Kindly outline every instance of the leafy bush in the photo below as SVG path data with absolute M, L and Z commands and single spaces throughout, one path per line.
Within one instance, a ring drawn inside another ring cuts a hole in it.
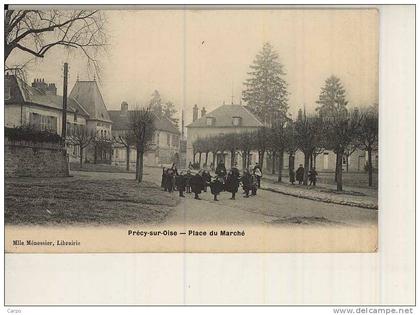
M 41 131 L 31 126 L 22 126 L 18 127 L 11 128 L 9 127 L 5 127 L 5 137 L 12 141 L 20 141 L 37 142 L 60 143 L 62 142 L 62 138 L 56 133 L 49 131 L 45 130 Z

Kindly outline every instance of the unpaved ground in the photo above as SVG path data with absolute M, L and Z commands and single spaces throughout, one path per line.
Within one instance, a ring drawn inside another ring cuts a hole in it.
M 5 185 L 5 224 L 45 224 L 49 225 L 60 224 L 85 224 L 94 225 L 113 224 L 152 223 L 161 222 L 176 205 L 178 201 L 174 196 L 167 194 L 163 195 L 156 184 L 149 182 L 139 184 L 131 179 L 110 174 L 105 178 L 95 178 L 95 176 L 78 176 L 67 178 L 41 179 L 29 178 L 7 179 Z

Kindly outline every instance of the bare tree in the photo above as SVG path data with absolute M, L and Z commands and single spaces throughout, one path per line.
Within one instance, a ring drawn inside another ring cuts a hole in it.
M 95 139 L 96 135 L 94 131 L 93 130 L 89 130 L 86 126 L 78 125 L 71 125 L 68 131 L 68 135 L 66 138 L 66 142 L 71 145 L 79 147 L 80 155 L 80 168 L 82 168 L 83 164 L 83 152 L 86 147 Z
M 372 186 L 373 182 L 372 150 L 377 150 L 378 146 L 378 127 L 379 121 L 378 116 L 377 103 L 371 107 L 361 112 L 360 117 L 360 127 L 359 132 L 356 133 L 356 138 L 358 147 L 362 150 L 367 151 L 368 156 L 368 160 L 367 167 L 368 165 L 369 186 Z
M 337 191 L 342 191 L 342 163 L 344 154 L 346 149 L 352 142 L 357 134 L 360 127 L 360 116 L 355 112 L 350 113 L 346 110 L 343 110 L 333 115 L 330 115 L 322 118 L 324 128 L 324 134 L 326 141 L 327 149 L 332 149 L 336 156 Z
M 346 164 L 346 171 L 348 174 L 349 170 L 349 162 L 350 156 L 354 153 L 357 148 L 357 145 L 353 142 L 352 142 L 345 148 L 344 153 Z
M 135 145 L 136 141 L 135 142 L 135 137 L 132 131 L 131 130 L 127 130 L 123 132 L 118 133 L 120 134 L 113 137 L 114 142 L 124 147 L 126 151 L 126 170 L 129 171 L 130 167 L 130 152 L 131 146 Z
M 97 56 L 99 50 L 105 46 L 106 42 L 106 33 L 104 32 L 105 18 L 102 12 L 97 10 L 5 10 L 4 46 L 4 63 L 14 50 L 19 50 L 37 58 L 43 58 L 50 49 L 61 46 L 70 49 L 78 49 L 82 51 L 87 58 L 89 63 L 93 65 L 96 72 L 99 72 Z
M 153 138 L 155 129 L 154 122 L 156 117 L 150 109 L 137 108 L 129 113 L 129 123 L 130 129 L 134 136 L 135 141 L 135 145 L 137 153 L 136 168 L 136 181 L 141 182 L 143 178 L 143 163 L 144 153 L 152 147 L 153 143 Z
M 317 116 L 308 116 L 307 117 L 305 113 L 302 118 L 297 120 L 295 124 L 295 139 L 297 148 L 301 150 L 304 154 L 304 185 L 307 185 L 308 181 L 309 162 L 314 150 L 319 144 L 321 140 L 322 130 L 322 123 L 321 119 Z

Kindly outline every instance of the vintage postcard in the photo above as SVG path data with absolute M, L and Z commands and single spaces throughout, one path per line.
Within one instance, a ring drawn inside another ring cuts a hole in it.
M 266 253 L 289 252 L 374 252 L 378 250 L 378 151 L 379 90 L 378 77 L 379 39 L 379 14 L 376 8 L 299 8 L 276 6 L 257 8 L 213 7 L 132 7 L 119 9 L 9 6 L 5 12 L 4 130 L 5 220 L 5 253 L 117 253 L 121 252 Z

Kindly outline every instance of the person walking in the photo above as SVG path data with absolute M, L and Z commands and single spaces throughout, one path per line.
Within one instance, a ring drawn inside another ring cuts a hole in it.
M 184 193 L 185 189 L 185 177 L 182 171 L 180 174 L 175 177 L 175 184 L 179 192 L 179 196 L 181 197 L 185 197 Z
M 198 196 L 200 195 L 203 189 L 203 181 L 202 177 L 199 172 L 192 176 L 191 179 L 191 189 L 194 194 L 194 199 L 200 200 L 202 199 Z
M 308 177 L 310 182 L 310 185 L 316 186 L 317 176 L 318 174 L 315 169 L 316 168 L 312 168 L 309 173 Z
M 167 191 L 166 184 L 167 170 L 164 166 L 163 168 L 162 173 L 161 183 L 161 187 L 164 188 L 164 191 Z
M 251 176 L 251 196 L 255 196 L 257 195 L 258 185 L 258 178 L 256 174 L 256 173 L 258 170 L 257 168 L 256 172 L 255 170 Z
M 220 161 L 217 167 L 215 172 L 216 174 L 219 178 L 223 178 L 225 177 L 227 173 L 226 168 L 223 161 Z
M 216 177 L 210 184 L 211 193 L 212 193 L 214 197 L 214 201 L 218 201 L 217 196 L 218 195 L 223 191 L 224 185 L 222 180 L 220 177 L 216 176 Z
M 299 185 L 302 185 L 304 177 L 304 169 L 302 164 L 300 164 L 298 169 L 296 171 L 296 180 L 298 181 Z
M 292 167 L 291 169 L 290 167 L 289 172 L 289 180 L 292 185 L 294 185 L 295 179 L 295 172 Z
M 243 197 L 247 198 L 249 197 L 249 193 L 252 188 L 252 178 L 250 173 L 248 169 L 245 169 L 243 175 L 241 179 L 243 189 L 245 193 L 245 196 Z
M 253 169 L 253 174 L 255 174 L 257 181 L 258 188 L 260 188 L 260 184 L 262 176 L 262 170 L 259 164 L 260 163 L 256 163 L 256 164 Z
M 209 172 L 206 170 L 204 170 L 202 174 L 203 182 L 204 188 L 203 186 L 203 191 L 206 192 L 207 192 L 207 188 L 210 184 L 211 180 L 211 176 Z
M 239 185 L 239 170 L 238 173 L 233 169 L 231 169 L 228 174 L 226 180 L 225 186 L 225 190 L 231 193 L 232 195 L 230 199 L 233 200 L 235 200 L 235 196 L 238 191 Z
M 166 191 L 170 192 L 171 194 L 174 189 L 174 172 L 172 168 L 171 168 L 167 170 L 167 174 L 165 184 L 166 182 Z
M 187 171 L 187 175 L 186 173 L 185 177 L 186 193 L 191 193 L 191 177 L 192 179 L 191 171 L 189 168 Z

